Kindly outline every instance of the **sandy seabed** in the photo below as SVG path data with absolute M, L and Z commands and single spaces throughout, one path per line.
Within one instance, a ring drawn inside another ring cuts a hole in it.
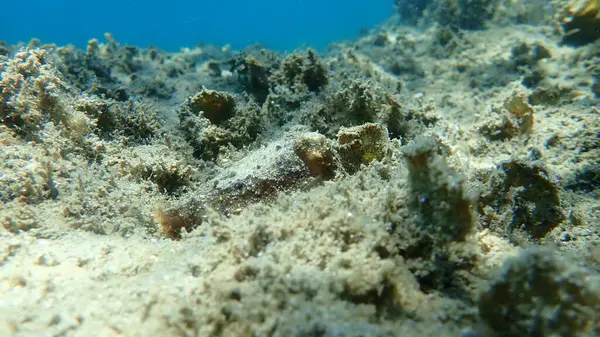
M 355 41 L 335 43 L 323 55 L 306 48 L 284 56 L 257 46 L 238 51 L 204 44 L 175 53 L 121 45 L 108 33 L 103 41 L 91 40 L 86 51 L 32 41 L 26 46 L 0 45 L 0 336 L 597 336 L 600 332 L 600 42 L 565 43 L 565 34 L 557 31 L 552 17 L 497 1 L 479 2 L 504 6 L 502 15 L 482 17 L 482 27 L 470 27 L 473 13 L 461 7 L 448 25 L 438 24 L 448 16 L 438 8 L 449 1 L 429 2 L 433 15 L 398 8 L 416 26 L 400 26 L 396 17 Z

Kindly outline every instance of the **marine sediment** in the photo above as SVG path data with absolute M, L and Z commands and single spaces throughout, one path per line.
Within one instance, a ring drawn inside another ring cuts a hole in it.
M 597 1 L 539 8 L 502 0 L 398 1 L 397 16 L 359 39 L 332 44 L 326 54 L 303 48 L 285 55 L 256 46 L 239 51 L 204 44 L 175 53 L 120 44 L 111 34 L 90 41 L 86 50 L 31 41 L 28 45 L 0 45 L 0 330 L 10 336 L 58 335 L 189 336 L 592 336 L 600 334 L 600 110 L 600 68 L 597 31 L 587 29 L 597 23 Z

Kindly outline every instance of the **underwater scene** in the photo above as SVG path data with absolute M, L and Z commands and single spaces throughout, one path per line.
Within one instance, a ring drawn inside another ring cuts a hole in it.
M 47 1 L 3 3 L 0 43 L 0 337 L 61 336 L 386 337 L 397 336 L 522 337 L 600 336 L 600 0 L 346 0 L 117 2 Z

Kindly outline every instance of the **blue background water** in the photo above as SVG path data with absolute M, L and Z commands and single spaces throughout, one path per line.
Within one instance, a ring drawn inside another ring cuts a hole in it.
M 3 23 L 0 27 L 0 39 L 10 43 L 27 42 L 33 37 L 41 39 L 42 43 L 73 44 L 83 49 L 90 38 L 103 39 L 104 32 L 111 32 L 119 43 L 145 47 L 151 44 L 169 51 L 175 51 L 182 47 L 191 47 L 202 41 L 219 45 L 230 44 L 235 50 L 256 43 L 281 51 L 294 49 L 303 44 L 322 50 L 332 41 L 355 38 L 361 28 L 370 28 L 380 23 L 392 14 L 393 0 L 231 0 L 193 1 L 189 0 L 149 1 L 104 0 L 98 1 L 66 0 L 29 0 L 25 1 L 5 1 L 1 6 Z

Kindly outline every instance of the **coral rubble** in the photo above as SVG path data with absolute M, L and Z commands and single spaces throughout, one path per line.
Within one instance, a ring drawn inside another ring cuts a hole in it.
M 506 0 L 413 0 L 397 2 L 398 15 L 356 40 L 334 43 L 323 54 L 309 48 L 281 54 L 256 45 L 240 51 L 203 44 L 173 53 L 121 44 L 110 34 L 90 41 L 84 51 L 71 46 L 45 45 L 35 38 L 25 45 L 0 44 L 0 331 L 8 336 L 61 335 L 194 336 L 597 336 L 600 332 L 600 207 L 600 61 L 597 38 L 598 1 L 562 2 L 552 6 L 541 0 L 525 4 Z

